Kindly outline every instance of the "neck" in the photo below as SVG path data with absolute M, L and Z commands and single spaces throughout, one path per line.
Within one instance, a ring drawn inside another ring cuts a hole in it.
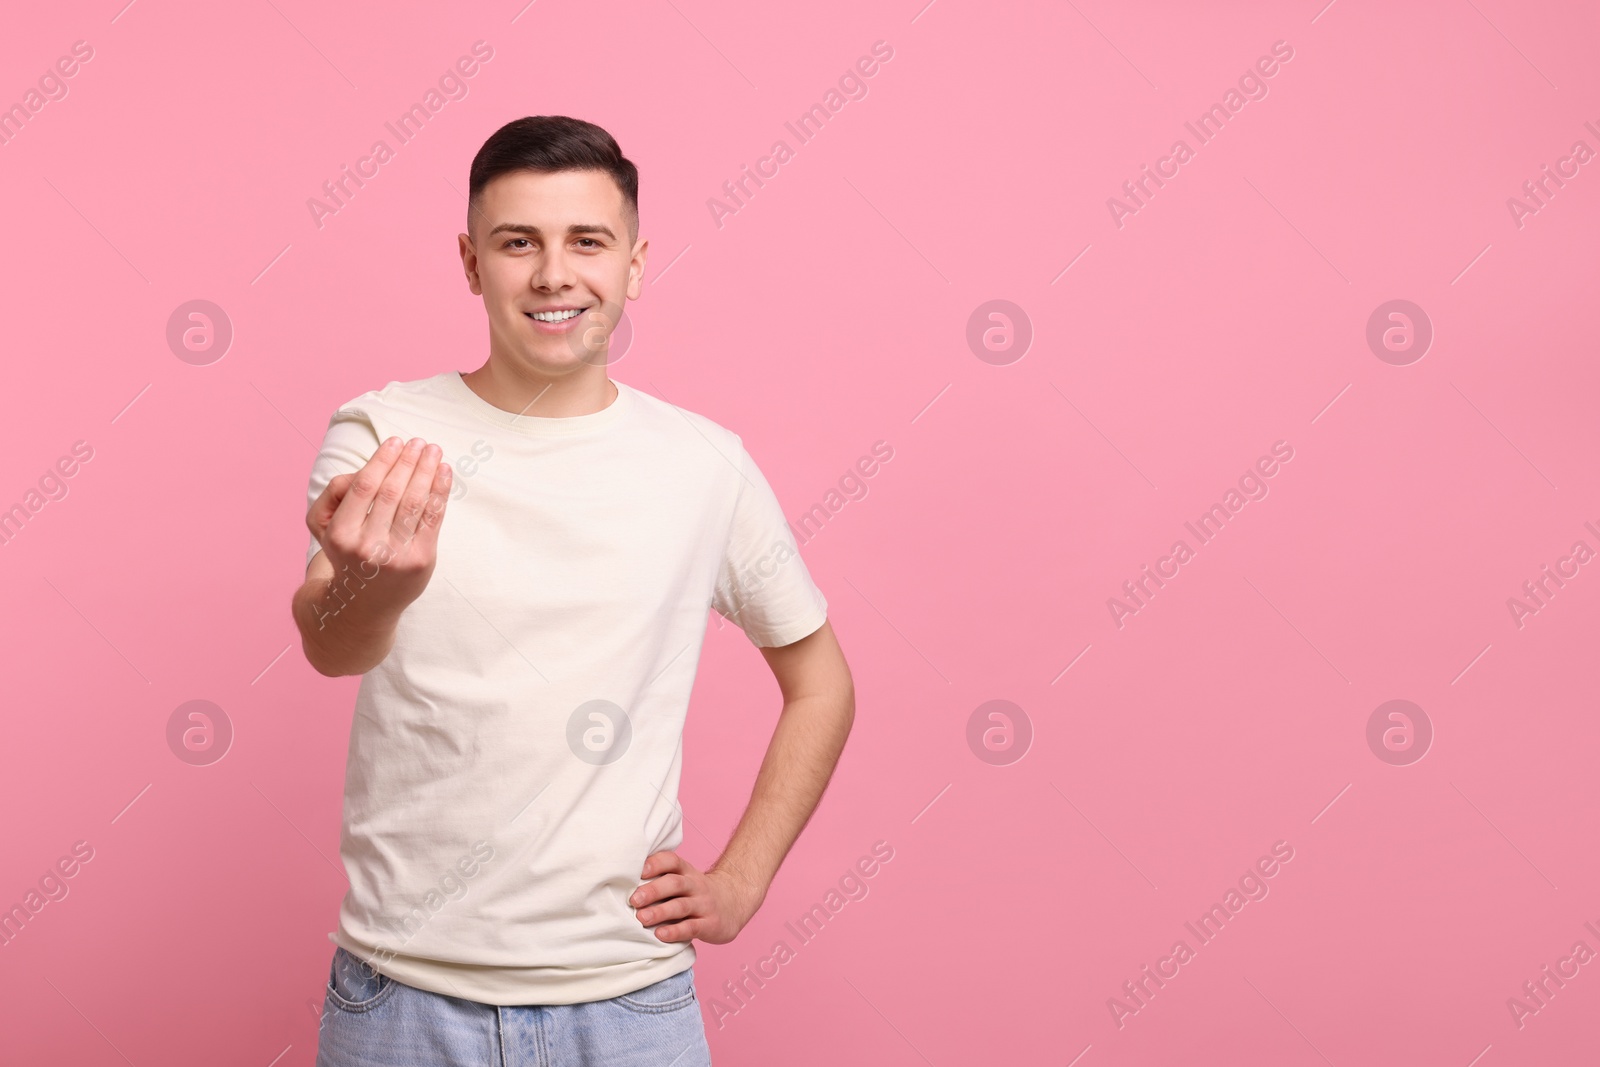
M 500 409 L 529 417 L 564 418 L 591 414 L 607 408 L 618 396 L 617 388 L 606 374 L 604 366 L 586 366 L 569 374 L 557 376 L 542 375 L 522 368 L 508 368 L 492 358 L 477 370 L 460 375 L 464 382 L 483 399 Z

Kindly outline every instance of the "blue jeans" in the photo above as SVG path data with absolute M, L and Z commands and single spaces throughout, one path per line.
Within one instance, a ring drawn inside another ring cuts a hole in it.
M 336 946 L 319 1031 L 316 1067 L 627 1067 L 710 1067 L 711 1061 L 691 968 L 633 992 L 606 1000 L 566 1005 L 495 1006 L 424 991 L 381 974 L 341 947 Z

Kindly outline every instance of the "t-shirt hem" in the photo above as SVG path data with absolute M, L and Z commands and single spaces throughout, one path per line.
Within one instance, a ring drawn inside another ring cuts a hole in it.
M 636 991 L 689 969 L 697 959 L 692 942 L 679 943 L 681 950 L 671 955 L 597 967 L 499 967 L 487 965 L 446 963 L 397 953 L 380 959 L 377 952 L 340 930 L 328 933 L 329 941 L 371 964 L 374 970 L 406 985 L 432 993 L 496 1006 L 577 1004 L 605 1000 Z
M 806 615 L 791 624 L 773 629 L 751 638 L 757 647 L 779 647 L 796 642 L 818 630 L 827 620 L 826 606 L 815 608 Z

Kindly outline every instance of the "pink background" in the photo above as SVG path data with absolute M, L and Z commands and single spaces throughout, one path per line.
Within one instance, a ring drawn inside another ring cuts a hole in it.
M 484 362 L 487 326 L 455 255 L 471 155 L 497 126 L 523 114 L 571 114 L 603 124 L 639 166 L 650 267 L 618 378 L 740 432 L 796 521 L 882 439 L 894 454 L 803 548 L 857 679 L 858 721 L 832 786 L 753 923 L 729 946 L 700 946 L 699 990 L 718 1064 L 1579 1064 L 1600 1044 L 1600 972 L 1593 960 L 1519 1028 L 1506 1002 L 1600 926 L 1595 645 L 1600 578 L 1588 564 L 1519 628 L 1507 603 L 1580 540 L 1600 550 L 1595 292 L 1600 163 L 1590 162 L 1519 228 L 1506 202 L 1600 127 L 1595 11 L 1576 2 L 1119 4 L 823 3 L 776 9 L 726 2 L 184 5 L 27 4 L 0 38 L 0 103 L 10 105 L 80 39 L 93 56 L 0 152 L 5 218 L 6 415 L 0 426 L 0 507 L 10 508 L 80 439 L 94 455 L 0 552 L 0 592 L 8 608 L 0 905 L 10 908 L 80 839 L 94 855 L 0 954 L 0 1061 L 88 1065 L 310 1064 L 343 879 L 337 852 L 345 748 L 357 679 L 325 680 L 303 662 L 288 603 L 303 574 L 305 480 L 331 410 L 362 390 Z M 742 633 L 713 619 L 687 732 L 685 853 L 708 865 L 736 823 L 779 706 L 776 686 Z M 895 855 L 814 942 L 799 947 L 784 930 L 880 839 Z M 235 732 L 225 759 L 194 767 L 168 747 L 167 720 L 190 699 L 218 704 Z M 1424 759 L 1394 766 L 1367 744 L 1368 718 L 1389 699 L 1414 701 L 1435 733 Z M 220 305 L 235 333 L 223 358 L 192 366 L 167 345 L 168 318 L 195 298 Z M 1414 301 L 1433 324 L 1432 347 L 1396 366 L 1367 346 L 1367 320 L 1390 299 Z M 480 39 L 495 53 L 409 145 L 383 130 Z M 1184 930 L 1280 840 L 1295 854 L 1210 945 Z M 1000 698 L 1018 704 L 1033 733 L 1023 758 L 994 766 L 967 742 L 974 709 Z M 880 39 L 894 54 L 808 145 L 784 130 Z M 1185 129 L 1281 39 L 1294 53 L 1208 145 Z M 1294 453 L 1209 545 L 1185 530 L 1280 440 Z M 970 317 L 988 300 L 1011 300 L 1032 323 L 1032 346 L 981 360 L 965 339 Z M 382 136 L 396 156 L 319 230 L 305 203 Z M 796 156 L 719 228 L 706 202 L 781 137 Z M 1182 136 L 1196 154 L 1120 228 L 1106 204 Z M 1182 937 L 1196 955 L 1120 1028 L 1107 1003 Z M 1120 628 L 1106 603 L 1183 537 L 1197 552 Z M 734 1015 L 713 1014 L 723 984 L 786 937 L 796 956 Z

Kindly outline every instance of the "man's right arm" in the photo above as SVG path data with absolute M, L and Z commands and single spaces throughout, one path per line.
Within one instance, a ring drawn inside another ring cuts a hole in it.
M 359 470 L 330 478 L 307 512 L 307 527 L 320 549 L 312 553 L 303 585 L 293 594 L 292 609 L 306 659 L 319 673 L 331 677 L 364 673 L 381 663 L 392 649 L 401 612 L 425 590 L 435 567 L 438 535 L 448 501 L 452 473 L 439 446 L 414 437 L 409 443 L 393 437 L 382 443 Z
M 337 575 L 325 552 L 317 552 L 308 566 L 306 580 L 293 597 L 292 612 L 302 638 L 302 646 L 306 659 L 317 672 L 329 677 L 362 674 L 381 663 L 392 647 L 400 615 L 376 611 L 373 599 L 359 596 L 364 582 L 359 573 L 351 568 L 345 575 Z

